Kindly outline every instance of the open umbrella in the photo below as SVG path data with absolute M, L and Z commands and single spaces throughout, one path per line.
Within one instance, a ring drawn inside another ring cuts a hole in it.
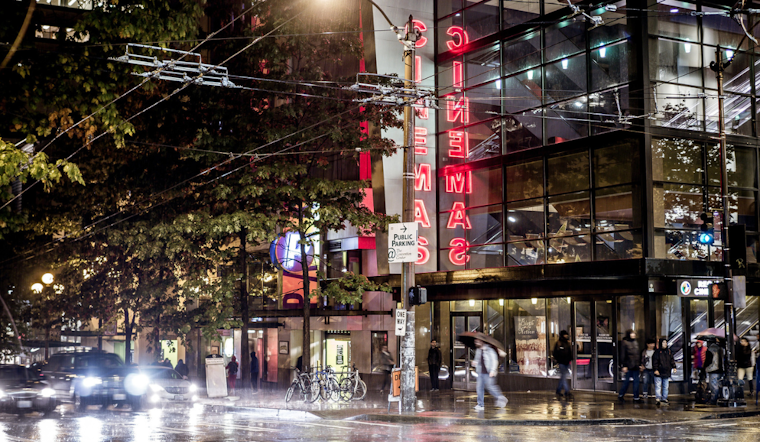
M 725 328 L 709 328 L 702 331 L 697 334 L 697 339 L 703 339 L 716 338 L 725 339 Z M 738 341 L 738 336 L 734 335 L 734 341 Z
M 495 348 L 501 357 L 505 357 L 507 354 L 502 344 L 494 338 L 485 334 L 481 332 L 464 332 L 458 336 L 458 340 L 463 343 L 467 346 L 475 348 L 475 343 L 473 342 L 477 339 L 489 344 Z

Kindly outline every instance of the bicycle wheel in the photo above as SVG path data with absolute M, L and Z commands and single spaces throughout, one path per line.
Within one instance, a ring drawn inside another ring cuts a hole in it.
M 309 381 L 304 379 L 300 384 L 300 387 L 302 398 L 305 402 L 311 402 L 312 393 L 311 388 L 310 382 Z
M 339 394 L 340 388 L 335 379 L 331 378 L 327 380 L 322 390 L 323 394 L 323 399 L 327 401 L 331 400 L 335 401 L 339 401 Z
M 351 378 L 345 378 L 340 384 L 340 388 L 339 395 L 341 400 L 346 401 L 350 401 L 354 394 L 354 384 Z
M 321 383 L 317 380 L 312 380 L 310 386 L 310 396 L 307 401 L 314 403 L 320 397 L 322 388 Z
M 293 395 L 295 387 L 295 383 L 294 383 L 290 385 L 286 393 L 285 399 L 287 403 L 288 402 L 290 401 Z
M 353 399 L 356 400 L 362 400 L 365 398 L 367 391 L 367 387 L 364 381 L 361 380 L 360 379 L 355 391 L 353 391 Z

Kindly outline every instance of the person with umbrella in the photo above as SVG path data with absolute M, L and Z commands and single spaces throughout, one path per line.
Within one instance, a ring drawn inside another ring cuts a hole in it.
M 495 378 L 498 373 L 498 368 L 499 364 L 497 351 L 492 345 L 479 338 L 473 339 L 476 349 L 474 362 L 477 375 L 477 382 L 476 386 L 477 396 L 477 405 L 473 408 L 478 411 L 484 410 L 484 395 L 486 388 L 491 395 L 497 398 L 496 405 L 499 408 L 504 408 L 509 400 L 502 394 L 501 388 L 495 382 Z

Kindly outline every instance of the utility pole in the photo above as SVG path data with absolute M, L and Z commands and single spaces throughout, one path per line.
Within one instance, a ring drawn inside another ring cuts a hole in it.
M 722 208 L 721 241 L 723 249 L 724 278 L 727 288 L 728 299 L 724 303 L 725 332 L 726 342 L 726 359 L 728 363 L 725 369 L 728 381 L 733 388 L 729 388 L 729 398 L 721 397 L 727 406 L 744 405 L 744 396 L 742 388 L 736 380 L 737 374 L 737 363 L 734 356 L 734 344 L 733 339 L 735 327 L 735 314 L 733 306 L 732 279 L 728 232 L 728 224 L 730 220 L 728 198 L 728 190 L 726 164 L 726 156 L 727 148 L 724 113 L 724 101 L 723 74 L 725 70 L 732 62 L 732 58 L 722 61 L 721 46 L 716 47 L 716 61 L 710 62 L 710 69 L 716 73 L 718 88 L 719 122 L 720 173 Z
M 402 370 L 401 383 L 401 403 L 403 412 L 411 412 L 415 411 L 416 398 L 415 393 L 415 370 L 416 362 L 415 358 L 416 346 L 415 339 L 416 327 L 414 306 L 410 305 L 409 290 L 415 286 L 415 262 L 402 263 L 401 285 L 403 306 L 407 313 L 406 329 L 402 340 L 400 361 Z M 413 98 L 406 98 L 406 103 L 404 109 L 404 142 L 403 199 L 402 222 L 414 222 L 415 192 L 414 186 L 415 170 L 415 150 L 414 146 L 415 126 L 415 111 Z M 405 47 L 404 54 L 404 76 L 406 89 L 412 89 L 416 88 L 414 71 L 415 61 L 416 35 L 412 15 L 410 15 L 403 43 Z

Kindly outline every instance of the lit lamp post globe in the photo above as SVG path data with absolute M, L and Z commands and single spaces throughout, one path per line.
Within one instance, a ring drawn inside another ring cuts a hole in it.
M 51 284 L 54 280 L 54 276 L 50 273 L 45 273 L 42 277 L 41 279 L 43 283 L 47 285 Z
M 35 293 L 41 293 L 43 289 L 43 285 L 40 283 L 34 283 L 31 287 L 32 291 Z

